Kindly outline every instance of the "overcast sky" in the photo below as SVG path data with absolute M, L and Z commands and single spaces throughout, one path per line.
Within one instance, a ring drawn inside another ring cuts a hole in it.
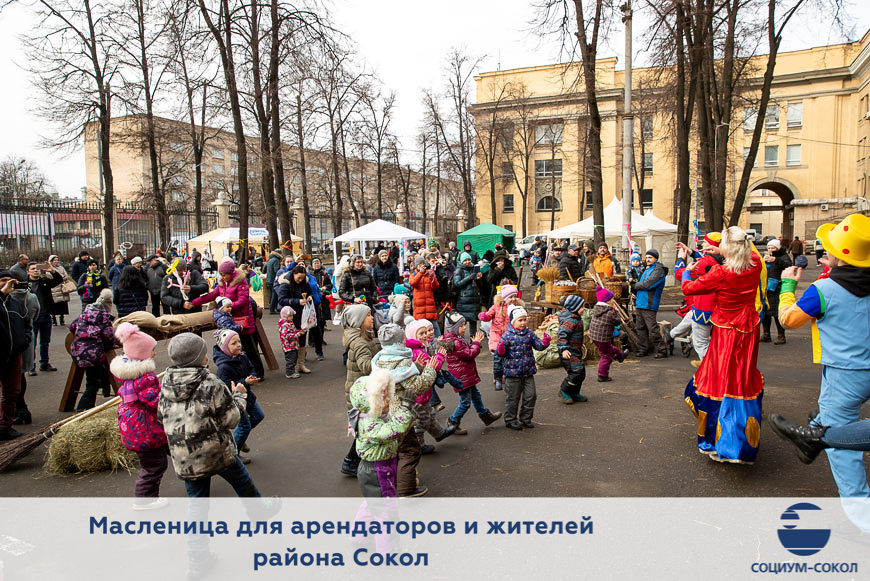
M 434 2 L 399 0 L 334 0 L 334 20 L 339 28 L 351 36 L 358 45 L 359 59 L 380 77 L 386 87 L 397 92 L 394 130 L 401 137 L 404 149 L 411 149 L 422 115 L 422 92 L 426 87 L 438 88 L 443 72 L 444 57 L 452 47 L 465 47 L 470 54 L 484 57 L 478 72 L 552 63 L 559 55 L 553 44 L 543 44 L 529 31 L 534 15 L 533 3 L 528 0 L 441 0 Z M 0 93 L 0 109 L 3 117 L 0 158 L 11 155 L 22 156 L 35 161 L 64 196 L 76 195 L 84 185 L 84 158 L 81 148 L 65 159 L 59 153 L 39 148 L 40 137 L 51 130 L 32 110 L 32 104 L 38 97 L 22 67 L 27 61 L 17 35 L 32 29 L 33 19 L 27 9 L 15 5 L 0 12 L 0 76 L 5 86 Z M 842 41 L 829 24 L 809 17 L 793 23 L 781 50 L 793 50 Z M 862 2 L 852 1 L 846 19 L 854 31 L 855 40 L 870 27 L 870 12 Z M 617 24 L 600 52 L 600 56 L 616 55 L 622 62 L 623 28 Z M 643 64 L 643 43 L 637 40 L 634 48 L 636 64 Z M 643 32 L 644 17 L 640 14 L 635 25 L 635 36 Z

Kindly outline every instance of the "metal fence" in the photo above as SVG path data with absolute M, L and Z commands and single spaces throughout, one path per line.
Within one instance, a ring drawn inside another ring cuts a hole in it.
M 32 261 L 43 261 L 53 254 L 59 256 L 67 264 L 83 250 L 88 250 L 95 258 L 103 255 L 103 203 L 73 201 L 13 199 L 0 200 L 0 266 L 14 265 L 19 254 L 27 254 Z M 114 209 L 115 239 L 109 253 L 117 247 L 134 247 L 141 253 L 149 253 L 159 248 L 157 214 L 154 209 L 140 204 L 118 202 Z M 182 247 L 188 239 L 202 233 L 197 231 L 194 211 L 186 206 L 170 205 L 168 209 L 170 246 Z M 206 232 L 217 227 L 217 214 L 213 209 L 202 211 L 202 231 Z

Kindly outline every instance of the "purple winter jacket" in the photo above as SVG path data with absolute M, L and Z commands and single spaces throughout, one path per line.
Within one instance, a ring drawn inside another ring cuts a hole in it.
M 480 343 L 475 341 L 470 344 L 456 334 L 446 333 L 439 338 L 439 345 L 444 347 L 447 351 L 446 358 L 449 372 L 461 381 L 464 387 L 460 390 L 454 387 L 454 391 L 458 392 L 476 385 L 482 381 L 476 369 L 475 358 L 479 355 L 481 348 Z
M 80 316 L 70 323 L 69 328 L 75 337 L 71 345 L 70 353 L 77 366 L 83 368 L 95 367 L 107 361 L 105 350 L 114 346 L 115 336 L 112 324 L 113 316 L 92 304 L 87 306 Z

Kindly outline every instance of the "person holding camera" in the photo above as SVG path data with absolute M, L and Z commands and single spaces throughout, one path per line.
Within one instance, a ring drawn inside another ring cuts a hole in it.
M 442 335 L 438 322 L 438 310 L 434 296 L 434 292 L 440 285 L 431 266 L 424 257 L 418 255 L 414 264 L 415 272 L 410 278 L 410 282 L 413 293 L 413 315 L 416 320 L 425 319 L 432 323 L 435 331 L 435 339 Z
M 34 342 L 32 348 L 36 349 L 37 338 L 39 342 L 40 371 L 57 371 L 49 362 L 49 347 L 51 338 L 52 322 L 51 310 L 53 303 L 51 289 L 60 285 L 63 281 L 62 277 L 47 260 L 44 264 L 30 263 L 27 270 L 29 290 L 38 298 L 39 311 L 34 322 Z
M 83 307 L 94 303 L 102 290 L 110 287 L 109 279 L 99 271 L 99 265 L 96 259 L 88 259 L 87 264 L 88 270 L 81 275 L 77 282 L 77 291 L 80 295 Z

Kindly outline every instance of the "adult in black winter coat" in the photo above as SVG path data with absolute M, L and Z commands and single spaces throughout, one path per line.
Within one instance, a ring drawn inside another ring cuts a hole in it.
M 202 254 L 198 251 L 193 251 L 191 259 L 187 264 L 187 268 L 191 271 L 196 271 L 201 274 L 203 273 Z
M 116 288 L 117 296 L 117 308 L 118 318 L 124 317 L 136 311 L 147 311 L 148 307 L 149 291 L 143 283 L 137 268 L 129 265 L 123 268 Z
M 497 291 L 497 287 L 506 284 L 518 285 L 518 275 L 512 264 L 512 262 L 505 250 L 500 250 L 495 253 L 491 262 L 489 270 L 486 275 L 486 279 L 490 287 L 485 301 L 487 308 L 492 305 L 494 296 Z
M 351 265 L 344 273 L 339 284 L 339 297 L 348 304 L 357 304 L 365 302 L 373 309 L 377 295 L 377 293 L 374 282 L 366 267 L 364 258 L 360 255 L 353 255 Z
M 463 245 L 463 251 L 468 253 L 471 257 L 473 266 L 474 265 L 478 264 L 480 260 L 480 257 L 478 253 L 472 249 L 471 241 L 466 240 Z
M 23 435 L 12 427 L 16 414 L 16 403 L 19 399 L 24 376 L 22 372 L 22 354 L 29 346 L 29 334 L 30 321 L 27 317 L 25 307 L 15 299 L 9 300 L 15 279 L 9 270 L 0 271 L 0 402 L 0 441 L 12 440 Z
M 562 280 L 569 280 L 576 281 L 583 277 L 589 265 L 585 255 L 581 254 L 580 248 L 576 245 L 571 245 L 561 258 L 559 264 L 559 278 Z
M 193 300 L 209 291 L 208 283 L 200 272 L 189 268 L 180 261 L 175 271 L 163 277 L 160 298 L 163 305 L 164 313 L 169 313 L 175 315 L 189 314 L 201 311 L 201 307 L 191 305 Z M 188 281 L 184 281 L 186 275 Z
M 480 272 L 475 273 L 471 259 L 467 259 L 458 266 L 453 276 L 453 286 L 456 292 L 455 309 L 467 320 L 471 336 L 476 333 L 481 304 L 480 285 L 483 276 Z
M 38 299 L 39 311 L 33 323 L 34 335 L 34 343 L 39 342 L 40 364 L 40 371 L 56 371 L 56 368 L 52 367 L 49 362 L 52 325 L 51 310 L 53 303 L 51 289 L 63 283 L 63 278 L 47 263 L 43 266 L 36 263 L 30 263 L 27 270 L 29 289 Z
M 313 276 L 321 292 L 321 297 L 320 310 L 318 324 L 321 329 L 321 336 L 327 321 L 331 320 L 332 316 L 329 302 L 327 298 L 332 292 L 333 288 L 332 277 L 323 266 L 320 259 L 314 258 L 307 272 Z
M 88 269 L 88 263 L 90 259 L 89 253 L 84 250 L 80 252 L 79 257 L 71 266 L 70 273 L 71 279 L 74 281 L 78 281 L 81 277 Z
M 388 251 L 388 255 L 393 264 L 398 264 L 399 257 L 400 255 L 400 251 L 399 247 L 396 242 L 392 242 Z
M 156 317 L 160 317 L 161 292 L 163 281 L 166 271 L 166 265 L 155 255 L 151 255 L 147 260 L 148 266 L 145 270 L 147 285 L 152 301 L 152 314 Z
M 772 321 L 775 321 L 778 333 L 775 344 L 786 344 L 785 329 L 780 323 L 778 315 L 779 307 L 779 297 L 781 289 L 781 278 L 783 270 L 792 266 L 792 261 L 789 256 L 788 249 L 782 247 L 779 239 L 772 239 L 767 246 L 767 254 L 764 258 L 767 268 L 767 285 L 766 294 L 769 305 L 763 321 L 763 334 L 760 341 L 767 342 L 771 341 L 770 329 Z
M 378 254 L 378 261 L 374 266 L 372 270 L 372 275 L 374 279 L 374 283 L 379 292 L 379 296 L 387 296 L 391 294 L 395 284 L 401 282 L 401 277 L 398 268 L 389 258 L 389 254 L 387 250 L 381 250 Z
M 433 297 L 440 312 L 442 303 L 454 303 L 456 296 L 451 297 L 450 292 L 449 283 L 456 271 L 451 268 L 451 264 L 447 263 L 446 259 L 440 256 L 434 268 L 435 277 L 439 284 L 439 287 L 433 291 Z

